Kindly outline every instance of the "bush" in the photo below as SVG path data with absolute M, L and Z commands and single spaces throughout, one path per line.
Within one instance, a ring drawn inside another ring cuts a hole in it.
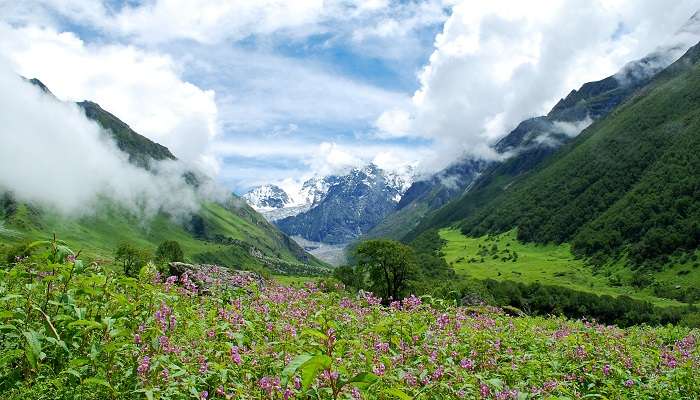
M 144 249 L 139 249 L 128 243 L 121 243 L 115 251 L 115 262 L 122 264 L 124 275 L 131 277 L 135 277 L 139 272 L 140 268 L 147 264 L 152 258 L 152 257 L 149 251 Z
M 172 240 L 168 240 L 161 243 L 157 248 L 155 255 L 155 260 L 159 263 L 180 262 L 184 262 L 184 254 L 180 245 L 177 241 Z

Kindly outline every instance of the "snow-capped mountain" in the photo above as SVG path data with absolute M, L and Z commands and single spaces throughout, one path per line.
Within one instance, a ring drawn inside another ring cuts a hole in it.
M 368 185 L 380 178 L 387 189 L 387 196 L 390 196 L 392 202 L 398 203 L 403 195 L 413 182 L 413 170 L 409 167 L 394 171 L 384 171 L 372 163 L 362 168 L 351 169 L 346 175 L 331 175 L 323 177 L 314 177 L 305 181 L 299 189 L 286 191 L 277 185 L 269 184 L 258 186 L 241 196 L 252 207 L 262 214 L 270 221 L 275 221 L 300 214 L 306 212 L 322 203 L 332 187 L 342 184 L 346 185 L 355 180 L 361 180 Z
M 291 203 L 291 201 L 287 193 L 280 187 L 270 184 L 255 187 L 242 196 L 244 200 L 255 209 L 258 211 L 268 211 L 283 208 Z
M 361 168 L 354 168 L 345 174 L 311 178 L 303 183 L 298 190 L 285 190 L 278 186 L 269 184 L 256 187 L 242 196 L 250 205 L 265 216 L 268 220 L 273 221 L 285 231 L 312 241 L 331 243 L 345 243 L 364 233 L 397 207 L 403 195 L 414 182 L 414 170 L 409 167 L 393 171 L 386 171 L 373 164 L 369 164 Z
M 284 231 L 292 235 L 298 235 L 308 240 L 332 244 L 347 243 L 366 232 L 378 223 L 387 215 L 395 210 L 404 193 L 413 182 L 412 169 L 396 172 L 389 172 L 381 169 L 372 163 L 364 167 L 352 169 L 347 174 L 308 181 L 303 186 L 303 194 L 312 205 L 305 211 L 297 215 L 277 220 L 276 224 Z

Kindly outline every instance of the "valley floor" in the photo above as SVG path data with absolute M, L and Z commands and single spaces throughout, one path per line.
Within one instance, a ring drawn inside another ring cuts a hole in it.
M 573 289 L 603 295 L 626 295 L 641 300 L 649 301 L 659 306 L 680 305 L 684 304 L 674 300 L 655 296 L 651 289 L 640 290 L 629 285 L 632 272 L 621 263 L 608 265 L 595 274 L 593 268 L 573 255 L 568 244 L 552 245 L 523 244 L 517 240 L 515 231 L 476 238 L 464 236 L 458 229 L 444 229 L 439 232 L 440 237 L 447 242 L 442 249 L 446 261 L 460 276 L 481 279 L 510 280 L 520 282 L 563 286 Z M 655 275 L 656 279 L 675 286 L 691 286 L 700 282 L 700 269 L 688 265 L 680 264 L 671 266 L 666 270 Z

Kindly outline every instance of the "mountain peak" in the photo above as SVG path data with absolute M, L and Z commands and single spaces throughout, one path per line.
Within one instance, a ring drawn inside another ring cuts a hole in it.
M 272 184 L 266 184 L 264 185 L 256 186 L 242 196 L 251 206 L 257 210 L 266 211 L 264 210 L 279 209 L 285 207 L 291 203 L 289 196 L 282 188 Z

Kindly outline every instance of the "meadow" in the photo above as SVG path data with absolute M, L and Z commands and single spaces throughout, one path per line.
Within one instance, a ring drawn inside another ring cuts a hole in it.
M 385 305 L 370 293 L 351 294 L 332 281 L 308 282 L 303 286 L 289 286 L 218 268 L 203 274 L 183 272 L 179 277 L 149 263 L 134 279 L 104 269 L 98 264 L 86 264 L 61 242 L 37 243 L 45 252 L 0 269 L 0 390 L 7 399 L 103 399 L 107 398 L 190 399 L 522 399 L 626 398 L 689 399 L 700 397 L 700 385 L 696 371 L 700 366 L 699 331 L 677 326 L 619 328 L 585 320 L 569 320 L 559 317 L 513 317 L 492 306 L 459 307 L 448 301 L 413 296 Z
M 614 296 L 626 295 L 639 300 L 648 301 L 660 306 L 675 306 L 683 304 L 676 300 L 657 296 L 651 288 L 631 287 L 632 273 L 624 264 L 624 260 L 613 261 L 597 270 L 572 254 L 569 244 L 544 244 L 522 243 L 517 240 L 515 230 L 496 235 L 486 235 L 479 237 L 470 237 L 463 235 L 458 229 L 441 229 L 439 235 L 445 242 L 442 250 L 445 259 L 458 275 L 482 280 L 487 279 L 504 280 L 562 286 L 581 291 Z M 659 280 L 675 287 L 696 287 L 700 280 L 700 269 L 693 267 L 692 262 L 679 263 L 655 275 Z

